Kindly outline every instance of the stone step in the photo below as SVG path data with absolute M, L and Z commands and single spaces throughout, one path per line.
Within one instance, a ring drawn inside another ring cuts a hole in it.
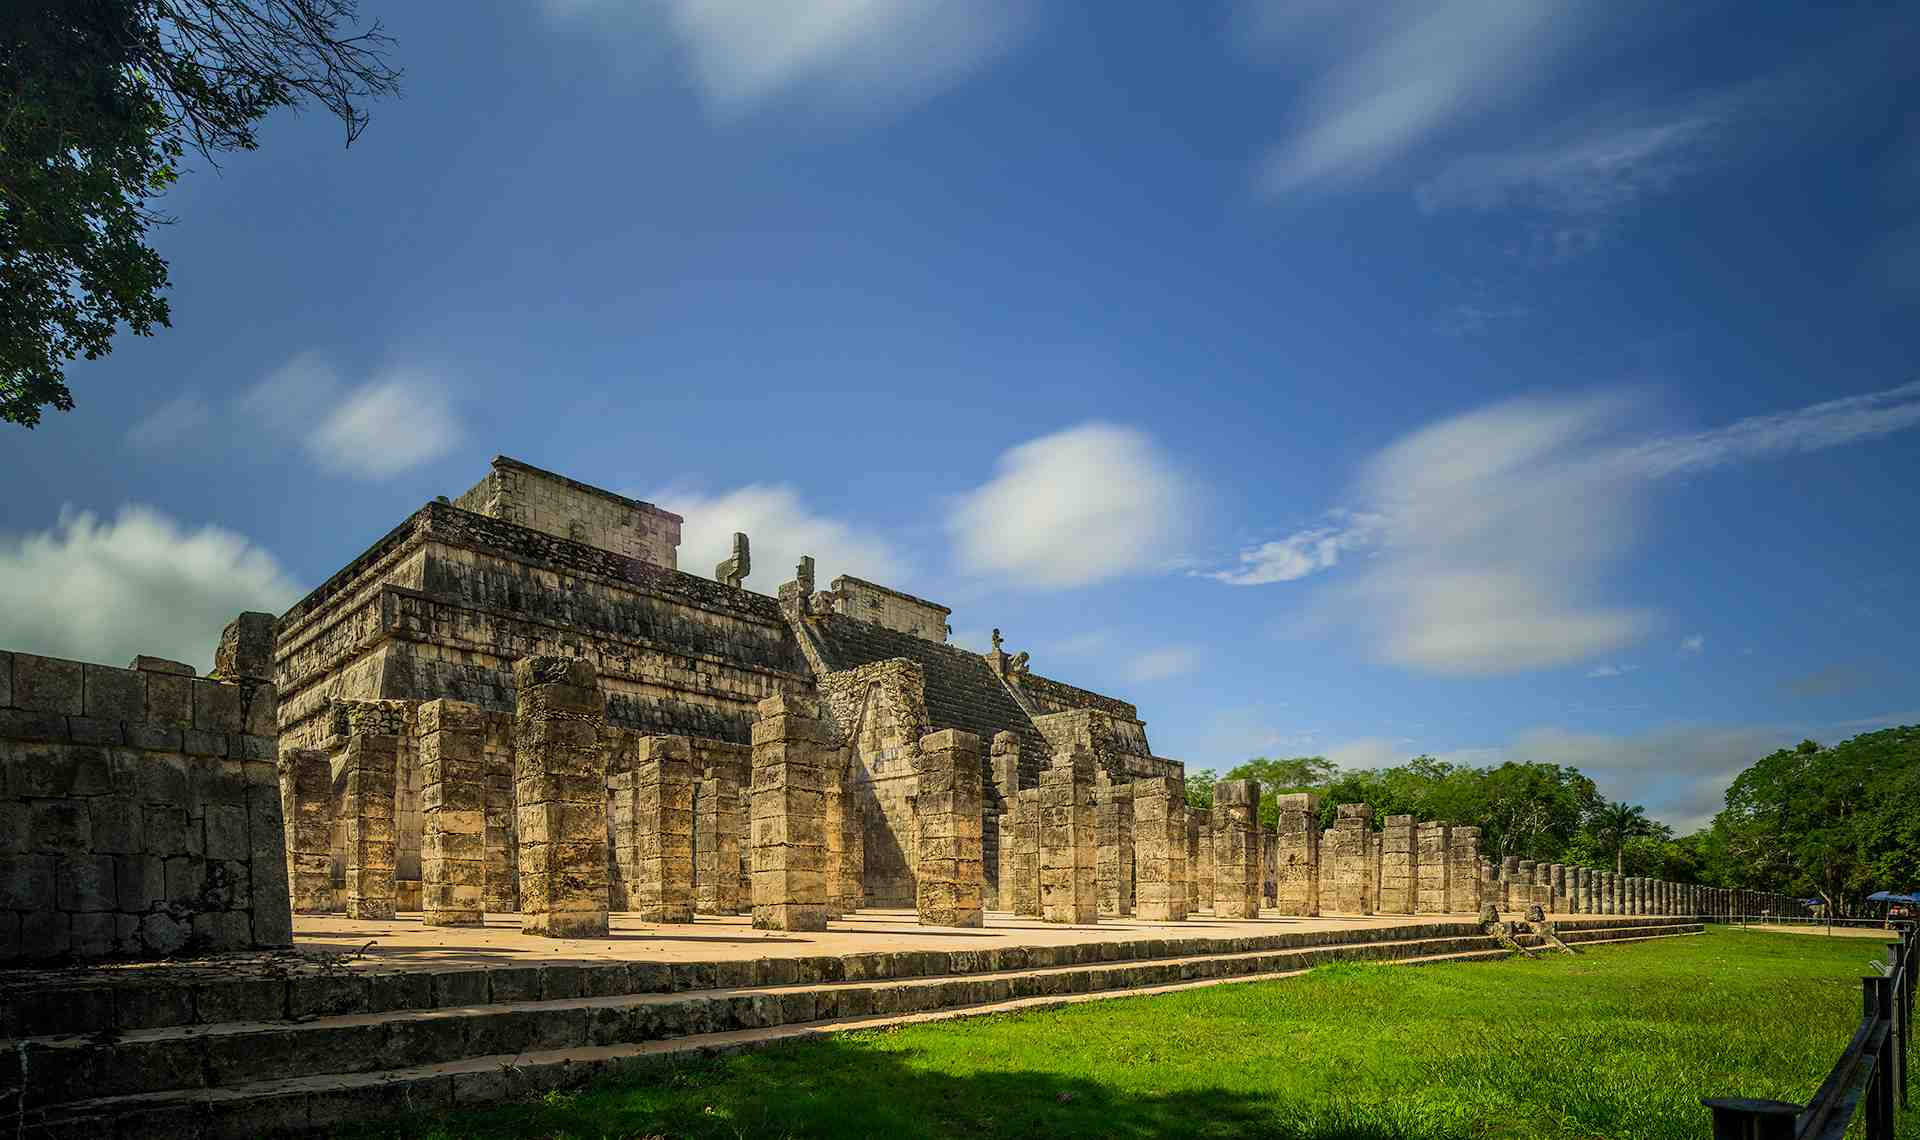
M 1478 925 L 1455 919 L 1368 928 L 1293 931 L 1233 938 L 1199 935 L 1167 939 L 1102 940 L 1091 930 L 1087 942 L 1058 946 L 1014 946 L 972 951 L 882 951 L 850 954 L 701 961 L 578 962 L 548 965 L 383 970 L 358 964 L 329 969 L 291 955 L 245 964 L 245 968 L 187 963 L 124 970 L 36 971 L 0 978 L 0 1038 L 36 1037 L 59 1033 L 97 1034 L 234 1021 L 303 1020 L 323 1016 L 471 1006 L 494 1003 L 856 980 L 917 977 L 1230 952 L 1242 953 L 1377 940 L 1478 935 Z M 1680 921 L 1684 918 L 1608 918 L 1608 928 Z M 1598 925 L 1599 915 L 1573 920 Z
M 1163 984 L 1133 989 L 1043 995 L 910 1013 L 832 1018 L 761 1028 L 725 1030 L 655 1041 L 496 1054 L 375 1072 L 277 1078 L 228 1087 L 89 1099 L 56 1106 L 33 1116 L 26 1134 L 101 1137 L 249 1137 L 300 1134 L 399 1114 L 471 1108 L 549 1091 L 578 1087 L 632 1060 L 693 1053 L 716 1055 L 822 1034 L 1035 1009 L 1086 1001 L 1177 992 L 1201 987 L 1297 977 L 1309 968 L 1304 966 L 1282 971 Z M 1398 965 L 1499 959 L 1507 953 L 1497 948 L 1390 960 Z
M 18 1040 L 4 1062 L 26 1069 L 14 1077 L 32 1091 L 28 1106 L 51 1122 L 90 1114 L 81 1107 L 118 1097 L 130 1113 L 147 1098 L 212 1104 L 243 1088 L 263 1095 L 284 1073 L 301 1073 L 306 1080 L 388 1074 L 485 1057 L 508 1057 L 599 1049 L 632 1049 L 730 1033 L 759 1033 L 785 1026 L 877 1018 L 883 1021 L 930 1011 L 983 1007 L 1074 995 L 1152 992 L 1157 987 L 1291 974 L 1331 960 L 1417 961 L 1500 956 L 1503 952 L 1482 934 L 1451 937 L 1358 942 L 1244 954 L 1212 954 L 959 975 L 759 987 L 499 1003 L 445 1009 L 328 1016 L 305 1022 L 241 1022 L 129 1032 L 114 1038 L 69 1035 Z M 1612 941 L 1663 936 L 1699 927 L 1642 925 L 1591 932 Z

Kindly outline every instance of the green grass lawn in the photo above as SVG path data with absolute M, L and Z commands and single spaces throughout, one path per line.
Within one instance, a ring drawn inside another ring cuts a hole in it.
M 804 1137 L 1247 1136 L 1380 1138 L 1523 1137 L 1698 1138 L 1708 1134 L 1702 1094 L 1806 1099 L 1838 1057 L 1860 1015 L 1859 980 L 1880 942 L 1715 929 L 1705 936 L 1541 958 L 1414 968 L 1355 964 L 1316 968 L 1303 977 L 840 1035 L 718 1059 L 637 1064 L 615 1081 L 534 1103 L 368 1130 L 369 1137 Z M 1901 1136 L 1920 1136 L 1916 1110 Z

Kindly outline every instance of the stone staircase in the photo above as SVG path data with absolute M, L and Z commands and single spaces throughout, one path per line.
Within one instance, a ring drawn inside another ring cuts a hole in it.
M 577 1086 L 627 1059 L 690 1050 L 732 1050 L 799 1035 L 1285 976 L 1334 960 L 1408 964 L 1496 959 L 1509 953 L 1470 922 L 1441 921 L 1373 928 L 1010 947 L 975 951 L 908 951 L 722 961 L 634 962 L 385 971 L 348 968 L 146 979 L 139 970 L 96 971 L 71 985 L 46 984 L 9 991 L 0 1010 L 0 1087 L 24 1091 L 0 1116 L 0 1126 L 27 1136 L 93 1137 L 256 1136 L 310 1132 L 391 1114 L 475 1106 L 553 1088 Z M 1597 918 L 1560 927 L 1560 938 L 1576 947 L 1700 933 L 1690 918 Z M 1541 945 L 1538 936 L 1520 935 L 1521 945 Z

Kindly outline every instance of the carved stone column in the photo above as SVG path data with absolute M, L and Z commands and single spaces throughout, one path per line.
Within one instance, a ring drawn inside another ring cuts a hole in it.
M 1188 873 L 1186 863 L 1186 805 L 1181 783 L 1162 778 L 1137 781 L 1130 785 L 1134 835 L 1136 910 L 1140 918 L 1155 921 L 1184 921 L 1188 913 Z
M 983 800 L 981 743 L 977 735 L 944 729 L 921 738 L 918 763 L 918 824 L 920 836 L 916 874 L 916 902 L 920 924 L 960 928 L 984 926 L 982 823 Z
M 1318 793 L 1292 793 L 1276 797 L 1277 808 L 1275 853 L 1276 907 L 1279 914 L 1292 916 L 1317 916 L 1321 909 L 1321 837 L 1318 817 L 1322 800 Z
M 484 731 L 481 709 L 471 704 L 441 699 L 423 703 L 416 711 L 416 742 L 421 783 L 423 912 L 425 925 L 456 926 L 482 925 L 485 858 L 485 780 Z
M 1095 878 L 1095 843 L 1093 805 L 1093 761 L 1090 753 L 1077 747 L 1057 755 L 1052 766 L 1042 773 L 1040 787 L 1040 887 L 1042 918 L 1051 923 L 1090 924 L 1097 922 L 1098 914 Z
M 536 656 L 516 660 L 515 768 L 516 824 L 523 933 L 554 937 L 604 937 L 608 932 L 609 881 L 608 854 L 607 756 L 604 741 L 604 702 L 593 663 L 579 658 Z
M 822 754 L 837 742 L 813 698 L 796 693 L 782 693 L 760 701 L 753 729 L 752 842 L 753 890 L 753 926 L 759 929 L 802 931 L 827 929 L 825 813 Z

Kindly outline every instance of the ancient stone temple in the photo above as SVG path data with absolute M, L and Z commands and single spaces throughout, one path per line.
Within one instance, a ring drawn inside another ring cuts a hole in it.
M 281 616 L 251 615 L 229 631 L 228 657 L 252 655 L 278 692 L 277 722 L 296 906 L 377 916 L 426 908 L 441 925 L 479 922 L 488 914 L 548 915 L 528 925 L 590 933 L 610 906 L 666 922 L 754 908 L 756 726 L 762 700 L 785 694 L 819 707 L 818 771 L 783 760 L 778 779 L 818 781 L 820 872 L 828 917 L 866 906 L 920 908 L 963 926 L 983 903 L 1040 910 L 1041 778 L 1063 754 L 1085 757 L 1089 821 L 1086 838 L 1101 910 L 1126 915 L 1137 907 L 1132 788 L 1136 781 L 1185 779 L 1183 764 L 1155 756 L 1134 705 L 1036 673 L 1026 653 L 974 652 L 948 643 L 947 607 L 849 574 L 817 589 L 809 558 L 779 587 L 757 587 L 747 534 L 710 578 L 678 569 L 679 515 L 501 456 L 471 490 L 426 504 Z M 516 681 L 517 661 L 571 661 L 569 697 L 597 707 L 558 717 L 523 706 L 561 692 Z M 1010 848 L 1023 792 L 1034 798 L 1033 851 L 1021 860 Z M 957 755 L 981 767 L 978 803 L 948 768 Z M 786 898 L 765 914 L 812 923 L 812 904 Z M 1020 867 L 1028 882 L 1002 885 L 1003 867 Z

